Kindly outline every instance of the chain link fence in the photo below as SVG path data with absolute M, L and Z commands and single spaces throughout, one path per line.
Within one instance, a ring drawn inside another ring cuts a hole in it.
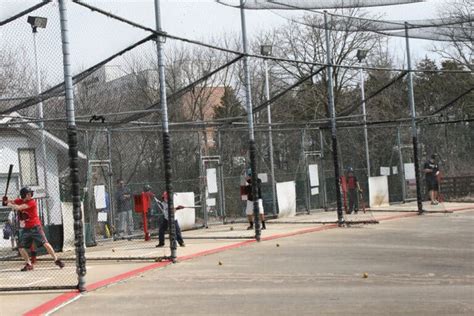
M 145 26 L 122 19 L 108 12 L 108 5 L 101 3 L 91 8 L 91 1 L 69 2 L 73 57 L 81 59 L 72 64 L 78 145 L 78 184 L 70 180 L 68 130 L 64 107 L 65 99 L 60 20 L 57 1 L 36 1 L 32 6 L 11 12 L 1 21 L 0 64 L 0 190 L 5 193 L 9 166 L 14 165 L 7 196 L 18 197 L 22 187 L 31 186 L 46 237 L 66 265 L 62 270 L 54 265 L 45 249 L 25 249 L 38 260 L 32 273 L 19 272 L 23 264 L 18 251 L 18 242 L 22 237 L 22 222 L 9 207 L 0 207 L 0 224 L 4 234 L 0 244 L 0 290 L 75 288 L 77 283 L 75 248 L 84 233 L 87 259 L 92 260 L 155 260 L 166 252 L 155 247 L 164 215 L 161 205 L 165 182 L 159 84 L 156 55 L 157 33 Z M 216 224 L 246 221 L 245 204 L 241 189 L 249 164 L 249 134 L 242 103 L 242 69 L 238 44 L 227 44 L 223 49 L 167 34 L 166 70 L 171 141 L 172 183 L 176 204 L 185 207 L 176 213 L 182 230 L 201 228 Z M 264 109 L 255 114 L 256 169 L 261 180 L 265 217 L 279 216 L 284 210 L 282 206 L 290 200 L 297 214 L 336 210 L 336 194 L 341 188 L 335 175 L 327 106 L 327 85 L 324 67 L 315 72 L 313 60 L 307 66 L 314 75 L 299 74 L 287 59 L 271 62 L 270 76 L 278 99 L 272 103 L 274 124 L 267 124 Z M 369 69 L 366 74 L 368 123 L 366 145 L 359 91 L 354 91 L 356 70 L 351 70 L 354 77 L 336 91 L 338 156 L 341 175 L 349 168 L 353 169 L 363 191 L 361 198 L 369 205 L 369 177 L 387 176 L 389 202 L 402 202 L 416 199 L 416 188 L 412 171 L 414 159 L 407 92 L 406 72 Z M 474 137 L 470 114 L 472 110 L 472 96 L 468 95 L 460 107 L 452 107 L 457 97 L 472 89 L 472 74 L 451 74 L 428 77 L 419 74 L 414 78 L 418 120 L 419 149 L 422 160 L 434 153 L 438 154 L 445 178 L 465 176 L 471 168 Z M 254 107 L 261 109 L 265 102 L 260 58 L 251 58 Z M 82 209 L 83 233 L 75 225 L 71 192 L 79 186 Z M 435 82 L 457 82 L 456 88 L 439 97 L 438 90 L 426 83 Z M 74 46 L 74 39 L 87 38 L 91 45 Z M 462 199 L 473 191 L 464 192 L 450 196 Z M 446 116 L 434 115 L 442 108 L 448 109 Z

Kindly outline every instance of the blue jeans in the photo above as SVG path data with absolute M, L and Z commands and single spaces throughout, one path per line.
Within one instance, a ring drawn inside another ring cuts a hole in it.
M 159 229 L 159 244 L 164 244 L 165 242 L 165 231 L 167 230 L 168 226 L 168 220 L 164 218 L 162 218 Z M 177 220 L 175 220 L 176 239 L 179 244 L 180 244 L 184 242 L 182 237 L 180 228 Z

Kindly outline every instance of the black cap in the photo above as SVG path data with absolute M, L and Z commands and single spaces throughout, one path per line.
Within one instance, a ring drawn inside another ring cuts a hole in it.
M 34 191 L 30 188 L 30 187 L 27 186 L 23 187 L 20 191 L 20 196 L 21 198 L 25 198 L 27 193 L 32 193 L 32 195 Z

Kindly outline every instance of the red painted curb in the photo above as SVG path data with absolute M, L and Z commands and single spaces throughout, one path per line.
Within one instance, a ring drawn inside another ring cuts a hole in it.
M 172 263 L 168 261 L 166 262 L 159 262 L 137 269 L 132 270 L 118 275 L 92 284 L 86 287 L 86 291 L 92 291 L 135 276 L 141 273 L 157 268 L 163 267 Z M 63 304 L 64 304 L 80 295 L 79 291 L 64 293 L 25 313 L 24 316 L 42 315 L 49 312 Z M 178 257 L 178 261 L 183 261 L 224 251 L 244 246 L 256 242 L 256 240 L 249 240 L 196 253 L 186 256 Z M 327 230 L 337 228 L 338 224 L 327 224 L 327 225 L 309 228 L 293 232 L 273 235 L 266 237 L 264 237 L 260 240 L 266 241 L 303 234 Z M 384 221 L 408 217 L 418 216 L 418 213 L 407 213 L 409 214 L 404 214 L 385 217 L 378 219 L 380 221 Z M 470 208 L 466 208 L 464 209 L 455 209 L 458 210 L 472 209 Z
M 416 212 L 411 213 L 407 213 L 399 215 L 388 216 L 386 217 L 382 217 L 376 220 L 382 221 L 386 221 L 390 220 L 403 218 L 410 217 L 419 216 L 419 214 L 418 212 Z
M 31 316 L 42 315 L 48 312 L 49 312 L 56 307 L 80 295 L 81 294 L 77 291 L 73 292 L 69 292 L 62 294 L 43 304 L 29 311 L 22 315 L 28 316 Z
M 252 243 L 256 242 L 256 240 L 251 239 L 253 240 L 249 240 L 221 247 L 204 251 L 185 256 L 179 257 L 178 256 L 178 261 L 183 261 L 192 259 L 197 257 L 204 256 L 220 252 L 227 250 L 236 248 Z
M 155 268 L 163 267 L 170 264 L 172 262 L 166 261 L 156 263 L 140 268 L 129 271 L 100 281 L 92 284 L 86 287 L 86 291 L 92 291 L 105 286 L 130 278 L 139 274 Z M 50 312 L 55 308 L 75 298 L 80 295 L 81 292 L 75 291 L 73 292 L 69 292 L 62 294 L 55 298 L 27 312 L 23 315 L 27 316 L 40 315 Z

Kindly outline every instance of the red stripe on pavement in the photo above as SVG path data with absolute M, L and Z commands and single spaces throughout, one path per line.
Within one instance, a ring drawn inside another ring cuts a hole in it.
M 160 262 L 126 272 L 113 277 L 109 278 L 103 280 L 92 284 L 86 287 L 86 291 L 92 291 L 99 288 L 127 279 L 140 274 L 149 270 L 165 266 L 170 264 L 171 262 L 167 261 L 165 262 Z M 69 292 L 62 294 L 55 298 L 29 311 L 24 314 L 26 316 L 41 315 L 45 314 L 75 298 L 80 295 L 80 292 L 76 291 L 72 292 Z
M 162 261 L 164 262 L 159 262 L 140 268 L 129 271 L 110 278 L 100 281 L 99 281 L 88 286 L 86 286 L 86 290 L 88 291 L 92 291 L 105 286 L 130 278 L 147 271 L 157 268 L 163 267 L 168 265 L 172 263 L 169 261 Z
M 403 218 L 408 217 L 419 216 L 419 214 L 418 212 L 414 212 L 412 213 L 407 213 L 399 215 L 388 216 L 386 217 L 381 217 L 380 219 L 376 219 L 380 221 L 385 221 L 390 220 Z
M 235 248 L 241 247 L 248 244 L 256 242 L 256 240 L 248 240 L 246 241 L 237 243 L 217 248 L 204 251 L 189 255 L 180 257 L 178 257 L 178 260 L 185 261 L 185 260 L 189 260 L 194 258 L 208 255 L 216 253 Z
M 31 316 L 42 315 L 46 313 L 51 311 L 51 310 L 80 295 L 81 294 L 77 291 L 73 292 L 70 292 L 62 294 L 43 304 L 29 311 L 22 315 L 28 316 Z
M 323 226 L 310 228 L 301 230 L 294 232 L 273 235 L 266 237 L 262 238 L 263 241 L 266 241 L 281 238 L 298 235 L 308 233 L 320 231 L 322 231 L 338 227 L 338 224 L 327 224 Z

